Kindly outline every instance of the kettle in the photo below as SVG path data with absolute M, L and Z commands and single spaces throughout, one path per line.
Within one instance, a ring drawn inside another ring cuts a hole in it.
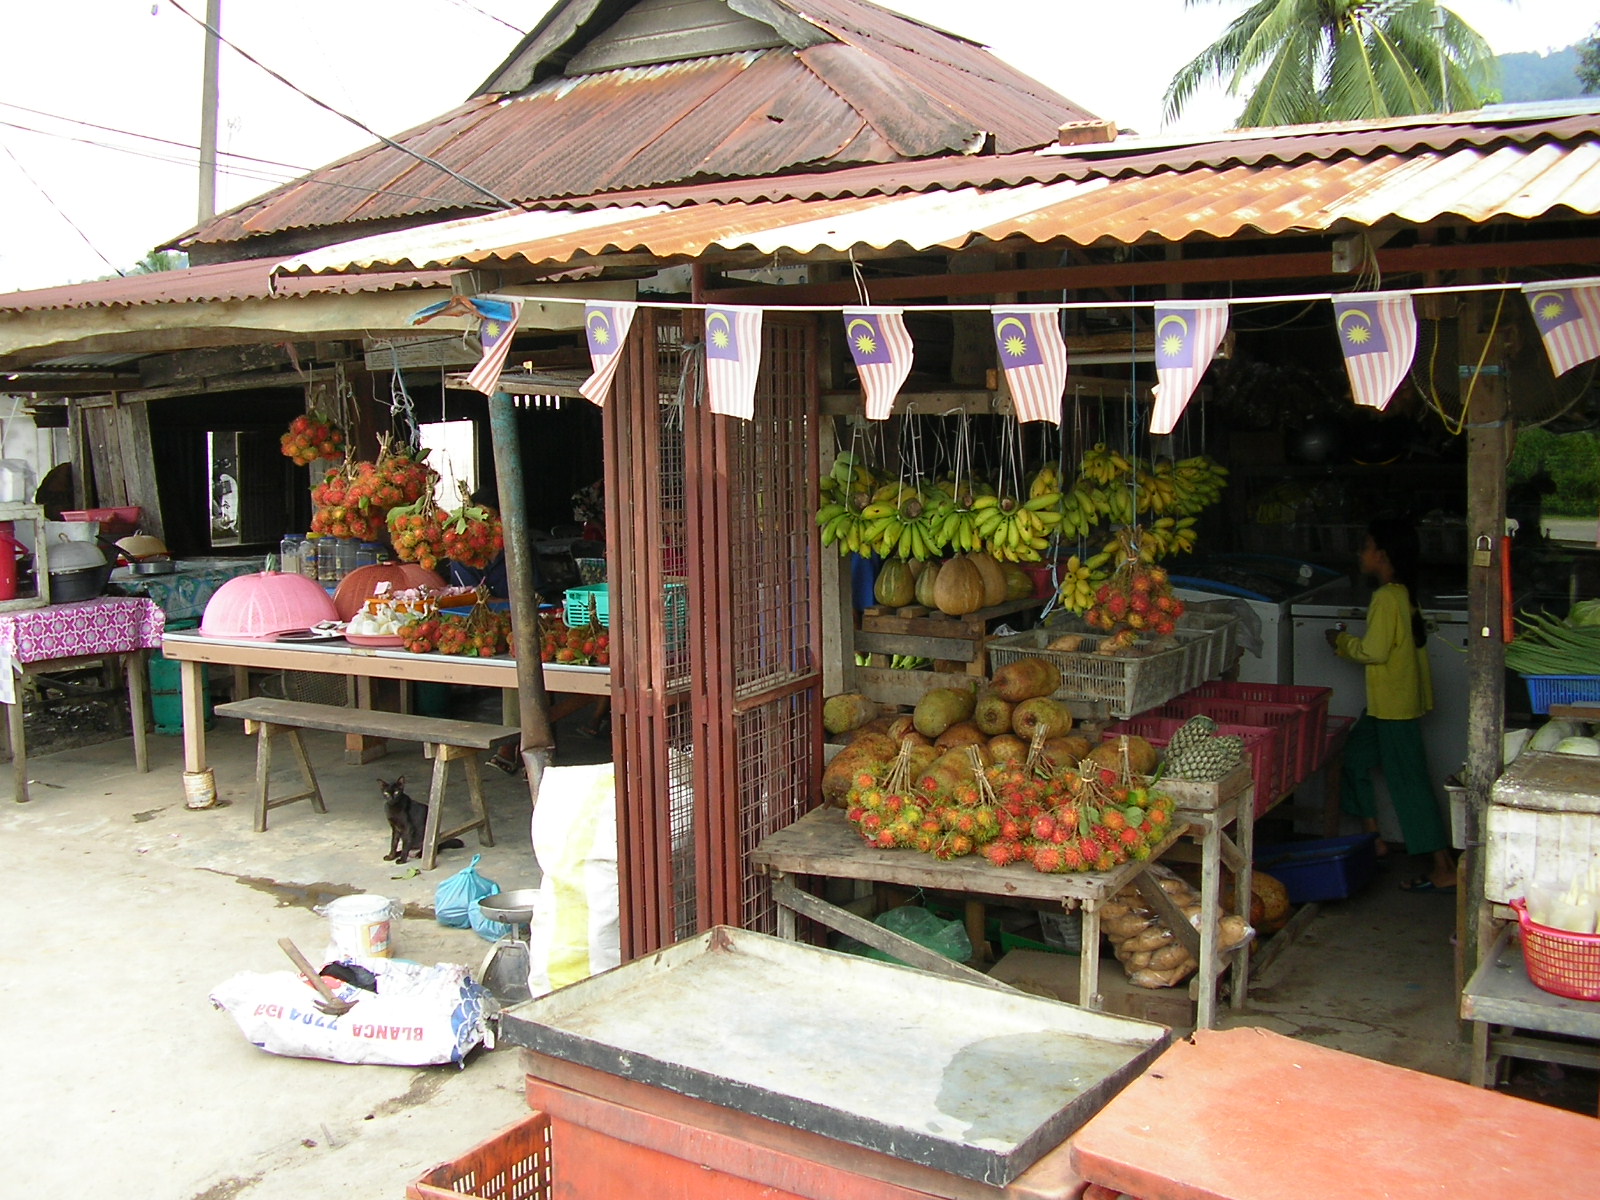
M 15 537 L 14 523 L 9 521 L 0 522 L 0 601 L 15 599 L 17 594 L 17 561 L 19 554 L 27 552 L 27 547 Z

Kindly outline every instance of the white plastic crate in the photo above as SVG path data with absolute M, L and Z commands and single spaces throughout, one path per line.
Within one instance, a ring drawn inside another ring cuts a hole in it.
M 1128 717 L 1162 703 L 1188 689 L 1194 656 L 1187 646 L 1138 656 L 1104 655 L 1093 652 L 1103 639 L 1101 635 L 1084 634 L 1084 651 L 1050 651 L 1044 647 L 1064 630 L 1058 627 L 992 638 L 987 641 L 991 671 L 1026 657 L 1038 657 L 1054 663 L 1062 673 L 1062 685 L 1053 695 L 1059 699 L 1106 703 L 1113 716 Z

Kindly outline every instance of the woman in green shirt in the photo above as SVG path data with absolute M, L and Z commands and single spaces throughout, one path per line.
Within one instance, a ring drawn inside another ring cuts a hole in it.
M 1456 885 L 1455 864 L 1429 774 L 1419 721 L 1433 704 L 1425 628 L 1415 600 L 1419 542 L 1413 526 L 1393 519 L 1373 521 L 1359 560 L 1360 570 L 1378 583 L 1371 601 L 1364 633 L 1359 637 L 1340 628 L 1328 631 L 1328 642 L 1339 656 L 1365 665 L 1367 707 L 1350 732 L 1345 752 L 1342 791 L 1343 809 L 1359 817 L 1368 833 L 1378 829 L 1373 770 L 1382 770 L 1410 854 L 1431 856 L 1429 873 L 1401 884 L 1402 890 L 1453 892 Z

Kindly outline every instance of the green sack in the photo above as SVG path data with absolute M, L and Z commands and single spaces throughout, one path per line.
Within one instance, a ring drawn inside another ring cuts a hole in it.
M 963 962 L 971 959 L 974 950 L 962 921 L 944 921 L 924 908 L 916 905 L 906 905 L 891 909 L 875 919 L 874 923 L 954 961 Z M 906 965 L 900 959 L 847 937 L 838 946 L 841 951 L 881 961 Z

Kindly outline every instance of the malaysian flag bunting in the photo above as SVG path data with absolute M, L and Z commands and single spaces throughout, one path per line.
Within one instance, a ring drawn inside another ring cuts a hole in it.
M 706 370 L 710 408 L 712 412 L 748 420 L 753 418 L 753 399 L 760 362 L 761 348 L 762 310 L 758 308 L 726 306 L 705 309 Z
M 1380 410 L 1385 408 L 1410 369 L 1416 349 L 1417 331 L 1411 295 L 1407 293 L 1362 294 L 1334 300 L 1336 326 L 1355 403 Z
M 585 327 L 593 374 L 579 387 L 580 394 L 602 408 L 608 397 L 619 362 L 619 352 L 627 337 L 637 306 L 630 303 L 603 304 L 590 302 L 585 304 Z
M 1060 425 L 1062 400 L 1068 375 L 1067 349 L 1058 324 L 1059 306 L 1015 306 L 991 309 L 998 355 L 1012 398 L 1016 417 L 1019 422 L 1046 421 Z
M 1523 288 L 1555 373 L 1558 377 L 1576 366 L 1600 357 L 1600 284 L 1562 287 L 1526 284 Z
M 504 300 L 476 299 L 471 302 L 480 314 L 479 336 L 482 347 L 482 357 L 466 377 L 467 385 L 487 395 L 493 395 L 498 389 L 498 384 L 514 335 L 522 304 L 521 300 Z
M 1157 305 L 1154 310 L 1155 337 L 1155 359 L 1158 383 L 1151 391 L 1155 401 L 1149 430 L 1150 434 L 1166 434 L 1171 432 L 1209 366 L 1228 328 L 1229 310 L 1227 302 L 1193 302 Z
M 894 401 L 912 367 L 914 349 L 900 309 L 845 308 L 842 313 L 851 354 L 856 364 L 864 394 L 866 416 L 873 420 L 884 420 L 891 414 Z

